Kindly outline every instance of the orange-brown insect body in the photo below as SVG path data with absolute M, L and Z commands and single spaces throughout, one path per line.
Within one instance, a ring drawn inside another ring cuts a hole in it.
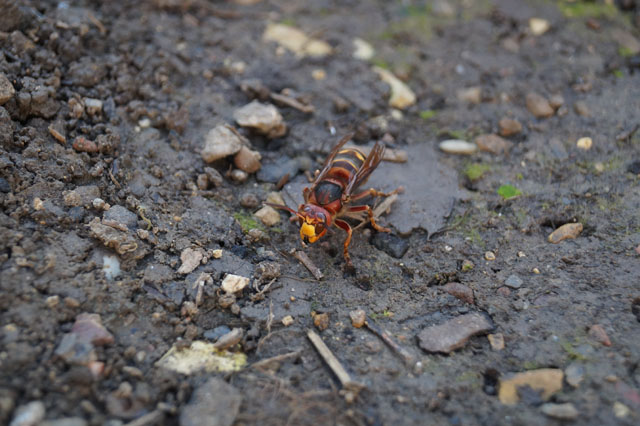
M 287 210 L 297 215 L 300 225 L 300 235 L 303 243 L 313 243 L 325 234 L 330 226 L 334 224 L 347 232 L 347 238 L 344 244 L 344 256 L 348 265 L 352 266 L 348 251 L 348 247 L 351 238 L 352 230 L 349 224 L 340 218 L 343 214 L 366 211 L 373 227 L 377 230 L 385 232 L 390 230 L 376 225 L 370 205 L 349 206 L 350 202 L 370 196 L 387 196 L 399 191 L 386 194 L 372 189 L 359 193 L 353 194 L 368 178 L 382 160 L 384 145 L 377 143 L 366 158 L 361 151 L 355 148 L 343 148 L 344 144 L 351 139 L 352 135 L 347 135 L 335 146 L 325 162 L 322 170 L 318 172 L 314 181 L 311 186 L 303 189 L 304 203 L 295 211 L 286 206 L 274 205 L 272 206 Z

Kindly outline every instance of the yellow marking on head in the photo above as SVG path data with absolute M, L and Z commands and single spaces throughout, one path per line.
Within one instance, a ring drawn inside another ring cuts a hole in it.
M 301 225 L 300 232 L 301 238 L 307 237 L 309 242 L 313 243 L 319 239 L 319 236 L 316 235 L 314 226 L 306 222 Z

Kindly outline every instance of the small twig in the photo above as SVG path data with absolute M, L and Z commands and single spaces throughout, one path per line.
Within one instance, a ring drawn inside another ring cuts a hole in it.
M 633 136 L 640 128 L 640 123 L 637 123 L 631 130 L 623 132 L 616 136 L 616 140 L 619 141 L 630 141 L 633 137 Z
M 109 170 L 108 173 L 110 178 L 114 184 L 118 189 L 122 188 L 121 184 L 119 183 L 113 174 L 111 170 Z
M 162 423 L 164 417 L 164 413 L 159 410 L 155 410 L 150 412 L 130 422 L 125 424 L 124 426 L 145 426 Z
M 347 392 L 345 396 L 348 402 L 353 401 L 359 392 L 365 387 L 362 383 L 352 380 L 349 374 L 340 362 L 326 345 L 319 335 L 309 328 L 307 331 L 307 336 L 325 362 L 334 373 L 341 383 L 343 389 Z
M 278 278 L 274 278 L 260 290 L 255 294 L 250 296 L 251 301 L 255 302 L 256 301 L 263 300 L 264 298 L 265 293 L 270 290 L 272 285 L 276 280 Z M 256 290 L 258 290 L 257 285 L 256 286 Z M 274 289 L 278 288 L 279 287 L 274 287 Z
M 270 300 L 269 307 L 269 312 L 266 323 L 267 335 L 266 335 L 260 339 L 256 347 L 256 353 L 259 353 L 261 347 L 266 340 L 272 336 L 271 328 L 273 321 L 274 317 L 273 312 L 273 304 L 272 300 Z
M 293 249 L 291 253 L 294 257 L 300 261 L 312 274 L 317 280 L 321 280 L 325 277 L 322 272 L 310 259 L 305 252 Z
M 261 369 L 259 370 L 266 369 L 270 369 L 272 366 L 272 364 L 276 364 L 290 359 L 295 359 L 299 357 L 302 353 L 302 349 L 298 349 L 298 350 L 268 358 L 258 361 L 251 365 L 252 368 Z
M 98 29 L 101 35 L 105 35 L 107 31 L 105 27 L 92 13 L 88 13 L 88 18 Z
M 274 93 L 270 93 L 271 99 L 275 101 L 298 110 L 305 113 L 312 113 L 316 110 L 313 105 L 304 104 L 292 97 L 281 94 Z
M 415 362 L 415 357 L 405 349 L 400 346 L 392 340 L 388 333 L 369 321 L 365 321 L 364 323 L 368 330 L 369 330 L 385 342 L 395 353 L 401 357 L 407 366 L 412 366 Z
M 151 220 L 146 217 L 145 218 L 144 211 L 145 213 L 145 208 L 141 206 L 138 206 L 138 210 L 137 208 L 138 213 L 142 219 L 147 225 L 147 230 L 151 230 L 153 227 Z

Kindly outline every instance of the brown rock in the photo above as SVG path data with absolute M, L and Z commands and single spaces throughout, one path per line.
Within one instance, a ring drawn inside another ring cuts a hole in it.
M 240 126 L 251 128 L 262 134 L 264 134 L 269 138 L 275 138 L 283 136 L 287 130 L 281 114 L 275 106 L 271 104 L 264 104 L 257 101 L 253 101 L 233 112 L 233 117 Z
M 549 103 L 547 99 L 540 95 L 536 93 L 529 93 L 526 97 L 526 104 L 527 108 L 532 114 L 538 118 L 543 118 L 552 116 L 554 114 L 554 110 Z
M 0 105 L 4 104 L 12 98 L 15 94 L 15 88 L 7 77 L 4 73 L 0 73 Z
M 79 152 L 97 153 L 99 149 L 98 145 L 94 142 L 85 138 L 80 136 L 75 139 L 72 145 L 75 150 Z
M 491 346 L 493 350 L 499 351 L 503 349 L 504 349 L 505 346 L 504 337 L 502 333 L 497 333 L 495 334 L 490 334 L 487 336 Z
M 583 101 L 577 101 L 574 105 L 574 109 L 575 111 L 578 115 L 587 117 L 591 115 L 591 113 L 589 108 L 587 104 Z
M 540 392 L 541 396 L 544 400 L 548 400 L 552 395 L 562 389 L 564 375 L 561 369 L 545 368 L 543 369 L 533 370 L 512 375 L 500 380 L 499 392 L 498 397 L 503 404 L 512 405 L 519 401 L 518 388 L 528 386 L 534 390 Z
M 438 352 L 443 353 L 449 353 L 456 349 L 463 347 L 467 342 L 470 337 L 481 333 L 485 333 L 493 329 L 493 324 L 487 316 L 479 313 L 471 313 L 454 318 L 442 324 L 428 327 L 422 330 L 418 336 L 420 347 L 427 352 L 434 353 Z
M 234 157 L 234 163 L 236 167 L 248 173 L 254 173 L 258 171 L 261 167 L 261 156 L 259 152 L 255 151 L 243 146 Z
M 520 122 L 514 119 L 505 117 L 500 120 L 499 124 L 500 130 L 500 135 L 506 137 L 514 135 L 520 133 L 522 130 L 522 126 Z
M 114 343 L 114 336 L 102 325 L 100 315 L 96 314 L 83 313 L 78 315 L 70 333 L 77 335 L 78 340 L 88 342 L 96 346 L 108 345 Z
M 320 330 L 321 331 L 323 331 L 327 329 L 329 325 L 329 317 L 327 313 L 317 314 L 318 313 L 314 313 L 312 314 L 313 318 L 314 326 Z
M 467 303 L 472 304 L 474 303 L 474 299 L 473 292 L 470 288 L 460 283 L 454 282 L 450 282 L 443 286 L 442 288 L 446 293 L 450 294 L 459 299 Z
M 565 102 L 563 96 L 559 94 L 555 94 L 549 97 L 549 103 L 554 110 L 556 110 L 563 106 Z
M 280 222 L 280 215 L 277 210 L 270 206 L 265 206 L 253 214 L 262 221 L 262 223 L 268 226 L 273 226 Z
M 580 223 L 568 223 L 561 226 L 550 234 L 548 237 L 548 241 L 551 243 L 556 244 L 566 239 L 573 239 L 577 237 L 581 233 L 583 229 L 583 225 Z
M 513 145 L 513 143 L 497 135 L 493 134 L 487 134 L 478 136 L 475 140 L 476 146 L 477 144 L 479 150 L 493 153 L 498 155 L 509 152 Z
M 352 324 L 355 328 L 360 328 L 365 324 L 366 320 L 366 315 L 365 311 L 361 309 L 356 309 L 358 310 L 354 310 L 349 313 Z
M 599 324 L 594 324 L 589 330 L 589 336 L 598 342 L 607 347 L 611 346 L 611 342 L 606 332 L 603 327 Z

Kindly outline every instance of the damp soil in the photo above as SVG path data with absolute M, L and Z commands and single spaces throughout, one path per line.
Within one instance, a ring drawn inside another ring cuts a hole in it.
M 86 424 L 194 424 L 195 413 L 210 407 L 221 424 L 554 424 L 562 421 L 542 413 L 540 393 L 522 387 L 518 404 L 504 405 L 497 396 L 500 381 L 513 373 L 552 367 L 566 372 L 561 390 L 551 397 L 552 403 L 572 403 L 580 424 L 636 424 L 640 411 L 640 74 L 638 2 L 526 1 L 250 1 L 154 0 L 139 2 L 63 2 L 2 0 L 0 42 L 0 424 L 19 418 L 17 410 L 36 400 L 45 411 L 41 418 Z M 378 222 L 393 229 L 389 236 L 364 225 L 356 231 L 349 247 L 356 271 L 346 269 L 342 253 L 343 232 L 337 229 L 309 248 L 301 248 L 298 228 L 282 211 L 280 223 L 269 228 L 252 215 L 290 169 L 284 199 L 291 204 L 333 144 L 350 131 L 363 147 L 382 139 L 390 149 L 409 152 L 407 163 L 384 162 L 371 181 L 386 191 L 403 184 L 405 191 Z M 261 156 L 262 172 L 234 181 L 232 157 L 205 164 L 200 154 L 208 131 L 219 124 L 234 125 L 233 112 L 255 99 L 269 102 L 268 93 L 283 93 L 313 107 L 313 113 L 277 103 L 288 129 L 284 136 L 272 138 L 235 126 Z M 235 327 L 244 335 L 229 351 L 248 356 L 240 371 L 180 374 L 156 363 L 174 345 L 187 350 L 193 341 L 212 341 Z M 470 313 L 480 313 L 504 339 L 503 349 L 480 333 L 446 354 L 423 351 L 417 336 L 425 329 Z M 509 148 L 457 156 L 437 149 L 443 139 L 475 140 L 478 135 L 499 133 L 501 118 L 517 119 L 523 129 L 508 137 Z M 331 53 L 322 57 L 300 56 L 262 37 L 269 22 L 286 24 L 330 45 Z M 96 314 L 112 338 L 65 352 L 65 339 L 82 313 Z M 306 337 L 313 328 L 363 390 L 346 396 L 339 381 Z M 416 103 L 401 110 L 389 106 L 390 89 L 372 66 L 390 70 L 414 91 Z M 364 309 L 369 320 L 412 357 L 410 364 L 369 329 L 352 327 L 349 312 Z M 250 278 L 250 284 L 228 304 L 219 286 L 228 273 Z M 227 382 L 230 400 L 193 396 L 213 377 Z M 536 117 L 526 103 L 531 92 L 556 101 L 551 117 Z M 547 236 L 562 224 L 580 222 L 584 229 L 574 238 L 551 245 Z M 179 273 L 182 252 L 191 248 L 207 260 L 187 273 Z M 319 281 L 290 253 L 303 249 L 324 276 Z M 369 59 L 354 58 L 354 38 L 366 40 L 375 50 Z M 542 18 L 550 27 L 538 35 L 529 18 Z M 329 315 L 324 331 L 313 324 L 321 313 Z M 255 363 L 285 354 L 267 368 L 256 368 Z M 592 139 L 588 150 L 575 145 L 584 136 Z M 610 343 L 592 330 L 598 324 Z

